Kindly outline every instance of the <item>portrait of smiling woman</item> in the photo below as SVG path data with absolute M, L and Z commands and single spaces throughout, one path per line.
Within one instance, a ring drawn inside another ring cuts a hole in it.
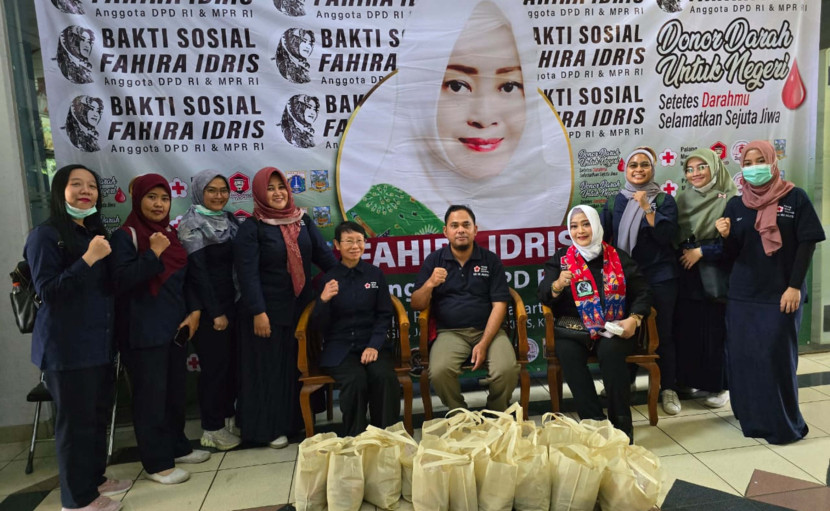
M 439 232 L 443 226 L 439 215 L 451 204 L 462 202 L 475 209 L 481 230 L 562 224 L 571 195 L 571 161 L 567 139 L 556 114 L 537 87 L 534 70 L 538 60 L 532 30 L 516 10 L 504 9 L 489 0 L 460 0 L 453 3 L 453 16 L 446 15 L 446 4 L 439 1 L 421 1 L 413 12 L 399 55 L 399 71 L 372 92 L 352 118 L 341 149 L 338 163 L 341 203 L 346 217 L 368 228 L 367 234 L 400 235 Z

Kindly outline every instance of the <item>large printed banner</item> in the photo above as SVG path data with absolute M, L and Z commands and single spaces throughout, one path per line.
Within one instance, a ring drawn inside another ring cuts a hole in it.
M 622 161 L 636 146 L 649 145 L 659 153 L 655 179 L 672 196 L 685 186 L 682 162 L 698 146 L 718 150 L 733 176 L 739 171 L 738 156 L 746 141 L 762 138 L 774 141 L 784 176 L 805 187 L 814 165 L 820 1 L 807 0 L 36 0 L 54 145 L 58 166 L 78 161 L 103 175 L 107 227 L 117 228 L 129 212 L 128 185 L 133 176 L 152 171 L 168 176 L 174 193 L 173 219 L 190 206 L 190 175 L 209 167 L 229 176 L 232 192 L 229 206 L 240 218 L 252 211 L 251 178 L 260 167 L 275 166 L 286 172 L 297 200 L 329 238 L 341 218 L 355 219 L 373 236 L 365 257 L 389 273 L 392 291 L 405 299 L 423 258 L 440 243 L 443 214 L 449 203 L 468 203 L 477 214 L 480 243 L 500 253 L 529 308 L 532 357 L 540 354 L 542 317 L 534 297 L 541 264 L 568 239 L 561 226 L 568 208 L 576 204 L 601 205 L 625 184 Z

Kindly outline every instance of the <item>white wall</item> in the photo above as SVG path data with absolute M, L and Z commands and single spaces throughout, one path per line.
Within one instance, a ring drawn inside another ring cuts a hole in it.
M 25 396 L 38 380 L 39 371 L 30 361 L 30 335 L 20 335 L 13 319 L 9 300 L 5 295 L 11 286 L 7 275 L 15 263 L 21 259 L 26 236 L 30 229 L 29 203 L 23 177 L 23 167 L 18 122 L 11 78 L 13 71 L 11 67 L 4 9 L 0 8 L 0 120 L 0 153 L 2 184 L 0 188 L 0 427 L 29 424 L 33 416 L 33 405 L 26 402 Z

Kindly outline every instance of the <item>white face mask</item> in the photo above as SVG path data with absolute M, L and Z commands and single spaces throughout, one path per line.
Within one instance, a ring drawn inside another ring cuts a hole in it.
M 83 219 L 92 215 L 96 213 L 97 209 L 95 205 L 88 209 L 83 209 L 77 208 L 65 203 L 65 207 L 67 212 L 72 218 L 77 219 Z

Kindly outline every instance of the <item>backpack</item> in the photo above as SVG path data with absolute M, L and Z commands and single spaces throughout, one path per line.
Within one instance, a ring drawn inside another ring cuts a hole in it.
M 24 334 L 32 332 L 34 327 L 36 314 L 42 302 L 35 291 L 30 268 L 27 260 L 23 260 L 18 263 L 10 274 L 12 281 L 12 289 L 10 295 L 12 308 L 19 331 Z

